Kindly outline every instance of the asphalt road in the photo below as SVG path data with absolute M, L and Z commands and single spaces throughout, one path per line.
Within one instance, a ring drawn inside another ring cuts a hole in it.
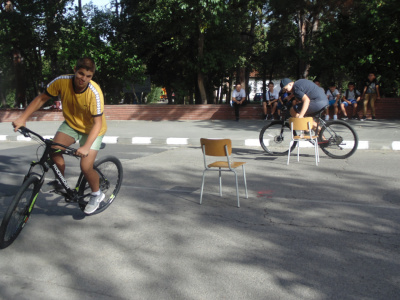
M 400 223 L 399 152 L 378 150 L 359 151 L 348 160 L 333 160 L 321 153 L 321 164 L 316 168 L 311 149 L 301 149 L 300 163 L 293 157 L 290 165 L 286 167 L 286 157 L 269 157 L 257 147 L 235 148 L 234 159 L 246 162 L 249 198 L 245 200 L 242 176 L 239 176 L 241 207 L 237 209 L 233 175 L 223 173 L 223 198 L 219 197 L 217 176 L 213 173 L 207 175 L 203 205 L 198 204 L 203 164 L 201 150 L 197 147 L 117 145 L 107 145 L 100 155 L 114 154 L 120 158 L 124 167 L 124 183 L 116 200 L 104 213 L 86 218 L 75 205 L 65 203 L 62 198 L 46 193 L 42 193 L 27 225 L 14 243 L 0 252 L 0 299 L 283 299 L 400 299 Z M 20 142 L 2 142 L 0 148 L 0 220 L 12 196 L 18 188 L 30 161 L 35 159 L 35 144 Z M 72 159 L 66 172 L 73 178 L 79 173 L 77 161 Z

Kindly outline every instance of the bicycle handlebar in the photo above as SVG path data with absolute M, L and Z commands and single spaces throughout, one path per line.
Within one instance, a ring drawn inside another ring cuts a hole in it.
M 62 151 L 67 155 L 78 157 L 81 157 L 77 155 L 76 154 L 77 149 L 60 144 L 53 141 L 49 139 L 45 139 L 44 137 L 33 131 L 23 126 L 21 126 L 18 130 L 21 134 L 28 138 L 32 134 L 34 135 L 46 144 L 49 144 L 53 146 L 59 146 L 65 149 L 65 150 Z

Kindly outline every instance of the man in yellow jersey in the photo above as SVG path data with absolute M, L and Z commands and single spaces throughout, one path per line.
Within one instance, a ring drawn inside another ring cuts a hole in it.
M 39 109 L 52 97 L 60 96 L 62 103 L 63 113 L 65 120 L 59 128 L 54 138 L 54 142 L 69 146 L 79 139 L 80 147 L 77 151 L 77 155 L 81 156 L 81 169 L 91 188 L 92 192 L 90 200 L 85 209 L 85 213 L 88 214 L 94 213 L 105 196 L 99 188 L 99 177 L 97 173 L 93 168 L 93 164 L 100 148 L 103 137 L 107 129 L 104 113 L 104 101 L 103 94 L 99 86 L 95 82 L 91 80 L 95 72 L 96 67 L 93 59 L 85 57 L 78 60 L 74 69 L 74 74 L 59 76 L 47 85 L 45 92 L 36 97 L 17 120 L 12 123 L 16 132 L 20 126 L 26 126 L 26 121 L 30 115 Z M 65 164 L 62 154 L 55 152 L 52 156 L 55 163 L 64 176 Z

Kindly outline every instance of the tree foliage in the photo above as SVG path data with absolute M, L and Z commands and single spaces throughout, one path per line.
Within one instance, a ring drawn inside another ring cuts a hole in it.
M 381 81 L 386 95 L 398 95 L 400 88 L 400 58 L 397 54 L 400 49 L 400 9 L 395 0 L 293 0 L 111 0 L 108 8 L 100 8 L 92 3 L 81 7 L 72 0 L 0 0 L 0 100 L 3 104 L 12 93 L 17 105 L 33 98 L 49 80 L 58 75 L 71 72 L 76 59 L 85 55 L 93 57 L 99 66 L 94 78 L 102 87 L 108 103 L 119 103 L 127 83 L 138 82 L 150 74 L 153 85 L 166 87 L 170 103 L 175 92 L 175 103 L 182 103 L 185 97 L 191 103 L 215 103 L 215 90 L 237 80 L 247 85 L 249 73 L 255 69 L 265 81 L 283 77 L 319 79 L 326 85 L 332 81 L 344 85 L 349 81 L 362 82 L 370 71 L 376 72 Z

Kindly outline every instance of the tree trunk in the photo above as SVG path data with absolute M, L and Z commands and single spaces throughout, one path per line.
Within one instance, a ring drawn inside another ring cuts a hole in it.
M 263 95 L 261 101 L 262 102 L 268 98 L 266 98 L 267 92 L 267 71 L 265 66 L 263 67 L 262 76 L 262 83 L 263 81 L 262 89 L 262 93 Z
M 199 64 L 198 67 L 197 82 L 201 98 L 201 103 L 203 104 L 207 104 L 207 97 L 205 88 L 204 83 L 204 75 L 202 71 L 203 60 L 204 56 L 204 38 L 205 40 L 204 31 L 199 24 L 199 28 L 198 49 L 198 60 Z
M 206 91 L 204 85 L 204 76 L 203 72 L 199 71 L 198 74 L 198 86 L 201 99 L 201 104 L 207 104 L 207 98 Z
M 172 89 L 170 85 L 167 85 L 166 88 L 168 103 L 169 105 L 173 104 L 172 99 Z
M 190 88 L 189 91 L 189 103 L 190 105 L 194 104 L 194 100 L 193 96 L 194 92 L 192 88 Z
M 220 103 L 219 102 L 220 95 L 221 91 L 221 86 L 219 85 L 216 91 L 215 105 L 216 104 Z
M 82 0 L 78 0 L 78 22 L 79 26 L 82 26 L 83 24 L 83 19 L 82 4 Z M 80 28 L 79 29 L 80 31 Z
M 222 78 L 221 81 L 221 88 L 219 100 L 219 104 L 222 104 L 223 102 L 223 97 L 225 89 L 224 78 Z
M 226 104 L 228 104 L 229 105 L 232 98 L 232 91 L 234 87 L 234 85 L 233 80 L 234 76 L 232 72 L 229 77 L 228 88 L 226 99 Z
M 15 83 L 15 102 L 14 106 L 19 107 L 25 107 L 26 105 L 26 88 L 25 73 L 25 69 L 23 63 L 23 59 L 20 52 L 18 51 L 14 51 L 13 56 L 14 61 Z

